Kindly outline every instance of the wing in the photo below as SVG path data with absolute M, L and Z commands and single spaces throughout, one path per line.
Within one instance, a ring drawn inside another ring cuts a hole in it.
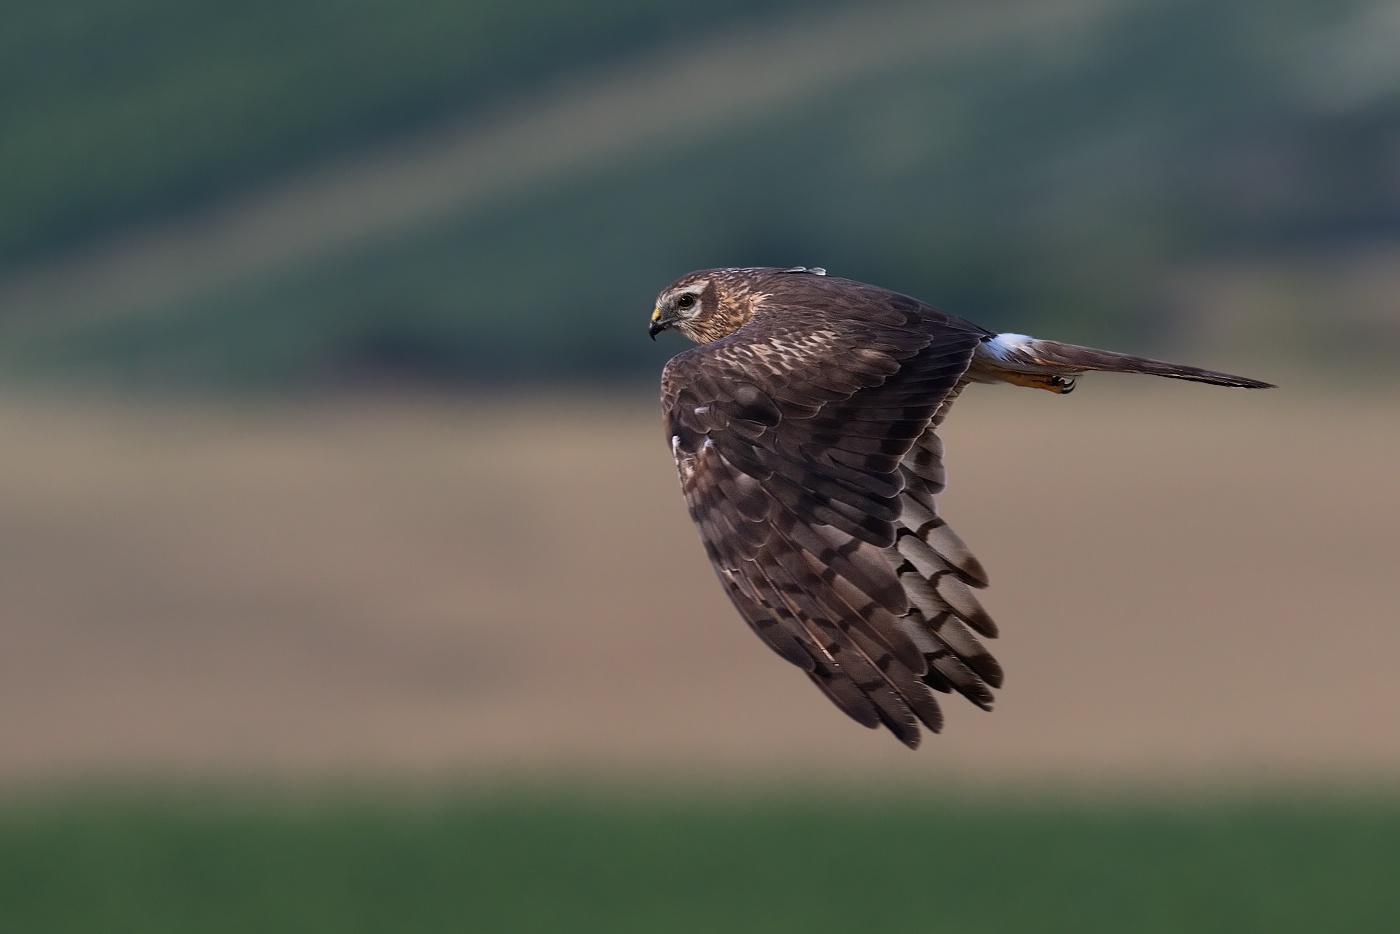
M 995 634 L 969 589 L 986 583 L 981 567 L 936 515 L 932 497 L 942 489 L 941 447 L 931 424 L 962 382 L 976 346 L 988 332 L 903 296 L 826 278 L 805 302 L 769 298 L 750 322 L 728 337 L 673 357 L 663 374 L 662 397 L 666 425 L 689 509 L 724 588 L 747 622 L 775 652 L 800 668 L 846 713 L 869 728 L 883 724 L 911 748 L 920 741 L 919 721 L 937 733 L 943 718 L 931 689 L 960 691 L 985 708 L 1001 673 L 967 628 Z
M 1003 669 L 973 633 L 995 639 L 998 629 L 972 591 L 988 586 L 987 572 L 961 539 L 937 513 L 935 498 L 945 487 L 942 443 L 935 430 L 966 383 L 963 379 L 943 402 L 927 429 L 899 465 L 905 481 L 896 544 L 887 553 L 910 600 L 910 612 L 904 619 L 907 631 L 924 653 L 928 668 L 923 681 L 944 694 L 955 690 L 983 709 L 990 710 L 993 699 L 991 688 L 1002 687 Z

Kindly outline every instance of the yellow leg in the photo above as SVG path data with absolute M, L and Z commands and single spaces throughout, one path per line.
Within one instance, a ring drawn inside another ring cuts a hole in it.
M 1072 391 L 1076 384 L 1074 379 L 1067 377 L 1051 375 L 1028 374 L 1004 370 L 1000 370 L 995 374 L 999 380 L 1016 385 L 1049 391 L 1059 394 L 1066 394 Z

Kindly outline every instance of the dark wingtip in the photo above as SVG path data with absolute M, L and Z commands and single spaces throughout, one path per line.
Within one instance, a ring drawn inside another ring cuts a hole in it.
M 921 744 L 922 735 L 917 726 L 913 728 L 911 732 L 902 732 L 886 724 L 894 735 L 910 750 L 917 750 Z

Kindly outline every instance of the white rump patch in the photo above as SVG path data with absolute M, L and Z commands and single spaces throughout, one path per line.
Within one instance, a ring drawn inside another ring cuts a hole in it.
M 1024 351 L 1035 339 L 1024 334 L 1008 333 L 1002 333 L 989 340 L 983 342 L 978 346 L 977 350 L 988 355 L 1001 362 L 1006 363 L 1011 362 L 1018 353 Z

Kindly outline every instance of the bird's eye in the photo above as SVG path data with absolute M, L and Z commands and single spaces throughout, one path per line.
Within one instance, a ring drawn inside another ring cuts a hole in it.
M 691 293 L 685 293 L 678 297 L 676 301 L 676 306 L 683 309 L 692 307 L 695 303 L 695 296 Z

